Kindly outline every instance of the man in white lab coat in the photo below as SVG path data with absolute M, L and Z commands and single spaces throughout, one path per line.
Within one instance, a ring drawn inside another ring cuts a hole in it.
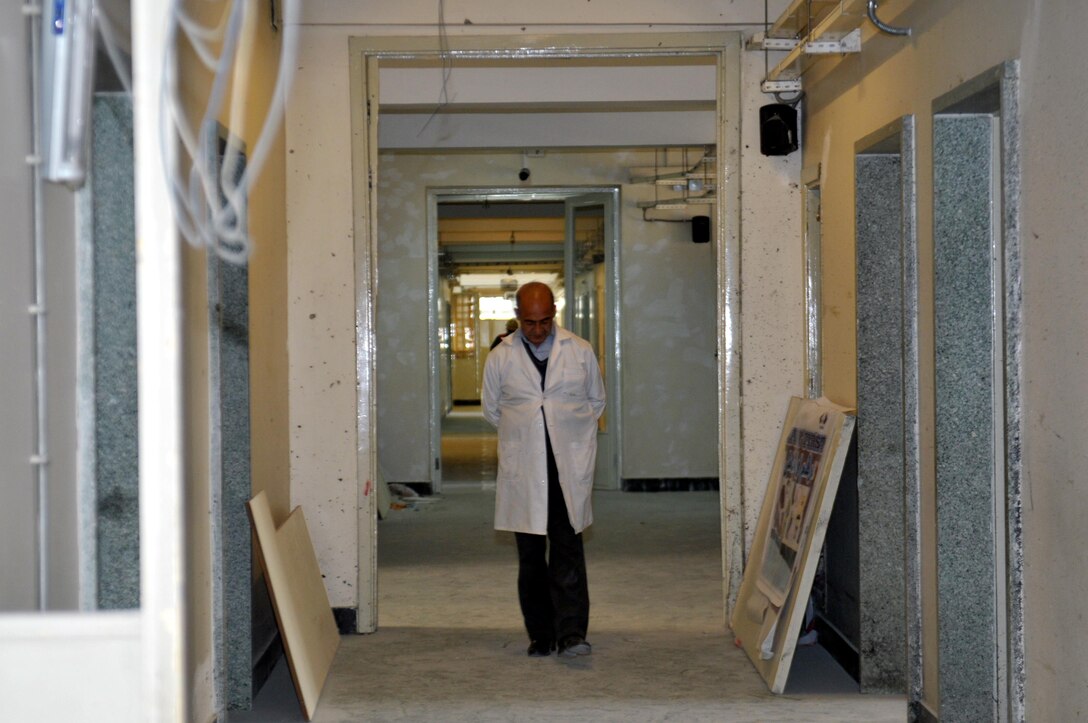
M 557 648 L 561 656 L 589 655 L 592 646 L 586 641 L 589 607 L 588 589 L 581 532 L 592 522 L 591 497 L 596 451 L 597 422 L 605 406 L 604 388 L 594 351 L 586 341 L 554 324 L 555 306 L 551 289 L 543 283 L 529 282 L 517 292 L 518 330 L 504 338 L 490 353 L 485 366 L 482 398 L 484 417 L 498 428 L 499 465 L 496 492 L 495 529 L 515 532 L 519 557 L 518 593 L 529 641 L 528 656 L 541 658 Z

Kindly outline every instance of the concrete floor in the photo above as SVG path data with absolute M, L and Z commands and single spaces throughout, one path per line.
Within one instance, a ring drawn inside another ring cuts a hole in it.
M 492 530 L 493 483 L 463 458 L 459 483 L 446 483 L 442 495 L 396 510 L 379 524 L 379 630 L 371 635 L 344 637 L 317 709 L 314 721 L 862 721 L 906 721 L 905 698 L 860 695 L 855 684 L 818 645 L 799 649 L 784 696 L 771 695 L 743 652 L 734 646 L 723 619 L 718 498 L 717 492 L 624 493 L 602 492 L 595 494 L 595 523 L 585 535 L 592 609 L 588 639 L 594 644 L 592 657 L 529 659 L 516 598 L 516 554 L 512 535 Z M 229 721 L 303 721 L 284 660 L 255 700 L 254 711 L 230 714 Z M 493 444 L 470 414 L 459 434 L 446 435 L 456 455 L 493 455 Z M 456 465 L 445 464 L 448 478 Z

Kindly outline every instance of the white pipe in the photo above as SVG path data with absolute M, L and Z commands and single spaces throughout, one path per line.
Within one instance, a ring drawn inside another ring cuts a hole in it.
M 36 451 L 29 461 L 37 469 L 37 539 L 36 558 L 38 573 L 36 605 L 40 610 L 45 610 L 48 602 L 48 495 L 49 489 L 47 435 L 47 409 L 46 330 L 45 319 L 46 307 L 42 191 L 40 110 L 41 88 L 41 57 L 40 40 L 42 8 L 40 2 L 23 8 L 30 21 L 30 35 L 32 102 L 32 154 L 28 161 L 33 167 L 32 199 L 33 206 L 34 301 L 27 311 L 34 316 L 35 351 L 34 355 L 35 377 L 35 401 L 37 422 L 36 439 Z

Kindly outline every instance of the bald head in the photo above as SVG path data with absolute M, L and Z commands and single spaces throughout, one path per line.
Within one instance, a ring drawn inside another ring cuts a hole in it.
M 517 305 L 516 310 L 517 318 L 520 324 L 522 335 L 531 343 L 538 346 L 552 333 L 555 311 L 554 296 L 551 289 L 546 284 L 539 282 L 530 282 L 523 285 L 516 294 Z
M 537 301 L 542 301 L 550 306 L 554 306 L 554 296 L 550 287 L 542 282 L 534 281 L 522 285 L 518 290 L 516 294 L 517 309 L 521 308 L 525 305 Z

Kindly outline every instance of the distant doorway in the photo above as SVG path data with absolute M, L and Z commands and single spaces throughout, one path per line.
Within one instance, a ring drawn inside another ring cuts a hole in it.
M 444 481 L 480 480 L 482 473 L 465 466 L 474 458 L 483 471 L 493 464 L 487 425 L 470 434 L 465 431 L 482 421 L 479 409 L 483 367 L 491 345 L 514 317 L 514 297 L 518 286 L 533 280 L 548 284 L 555 293 L 559 324 L 588 340 L 598 355 L 607 389 L 610 410 L 599 423 L 596 486 L 603 489 L 619 488 L 620 440 L 619 308 L 617 188 L 495 189 L 466 188 L 431 191 L 428 198 L 430 263 L 431 333 L 431 431 L 433 448 L 443 451 L 433 477 L 433 491 L 440 491 Z M 456 471 L 445 468 L 450 463 L 457 465 Z

